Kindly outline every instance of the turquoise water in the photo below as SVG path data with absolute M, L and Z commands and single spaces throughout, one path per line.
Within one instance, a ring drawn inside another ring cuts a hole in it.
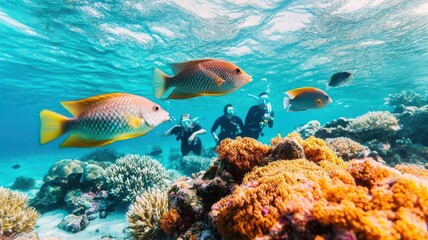
M 78 158 L 94 149 L 62 149 L 58 147 L 65 137 L 45 145 L 39 145 L 39 113 L 43 108 L 69 115 L 60 105 L 60 101 L 69 101 L 109 92 L 127 92 L 140 95 L 155 101 L 177 118 L 185 112 L 202 118 L 201 125 L 208 130 L 222 113 L 223 106 L 228 103 L 234 104 L 240 117 L 244 120 L 247 110 L 257 102 L 246 95 L 267 91 L 271 96 L 275 119 L 274 128 L 264 130 L 265 136 L 259 139 L 264 142 L 279 133 L 285 135 L 298 126 L 314 119 L 324 123 L 339 117 L 355 117 L 372 110 L 392 110 L 383 103 L 388 94 L 407 90 L 428 91 L 428 4 L 424 0 L 402 1 L 304 1 L 176 1 L 91 1 L 57 0 L 51 1 L 29 0 L 0 1 L 0 100 L 1 111 L 0 138 L 1 185 L 9 185 L 21 171 L 33 169 L 37 178 L 54 162 L 63 158 Z M 253 77 L 254 81 L 235 92 L 222 97 L 201 97 L 183 100 L 161 101 L 155 98 L 150 83 L 154 67 L 158 67 L 168 74 L 173 74 L 167 64 L 201 58 L 215 58 L 227 60 L 237 64 Z M 356 75 L 352 85 L 327 90 L 334 102 L 323 109 L 300 112 L 287 112 L 282 109 L 283 92 L 296 87 L 311 86 L 325 89 L 325 81 L 337 71 L 348 71 Z M 153 145 L 161 145 L 165 148 L 180 146 L 173 137 L 162 139 L 161 134 L 175 123 L 164 123 L 145 136 L 115 143 L 110 146 L 124 152 L 149 152 Z M 214 146 L 214 141 L 209 133 L 201 136 L 204 146 Z M 21 169 L 14 170 L 10 167 L 19 162 Z

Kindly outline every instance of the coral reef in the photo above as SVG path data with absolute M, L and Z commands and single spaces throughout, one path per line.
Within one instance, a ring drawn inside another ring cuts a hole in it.
M 399 93 L 393 94 L 389 94 L 387 99 L 386 97 L 385 100 L 385 104 L 394 107 L 394 112 L 398 112 L 402 111 L 404 105 L 405 106 L 409 106 L 420 107 L 428 104 L 428 95 L 427 93 L 423 94 L 418 94 L 417 92 L 410 90 L 404 90 Z
M 336 138 L 329 138 L 325 139 L 326 145 L 336 153 L 336 155 L 344 160 L 350 160 L 364 157 L 368 155 L 370 151 L 369 148 L 362 145 L 356 142 L 351 139 L 344 137 L 340 137 Z
M 364 142 L 368 140 L 377 139 L 384 139 L 391 135 L 395 134 L 395 132 L 401 128 L 398 125 L 398 120 L 390 112 L 384 111 L 377 111 L 375 112 L 369 112 L 352 120 L 348 125 L 347 128 L 348 131 L 356 134 L 360 140 L 360 142 Z
M 145 190 L 149 188 L 166 188 L 170 182 L 169 175 L 165 168 L 157 161 L 147 156 L 143 155 L 143 156 L 129 154 L 119 159 L 114 164 L 105 169 L 104 176 L 109 186 L 110 192 L 118 198 L 129 202 L 133 202 L 136 196 L 140 195 Z
M 321 127 L 321 126 L 320 122 L 316 120 L 312 120 L 300 127 L 296 128 L 294 132 L 298 133 L 302 136 L 300 137 L 304 138 L 304 139 L 314 135 Z
M 101 166 L 94 164 L 88 164 L 83 168 L 82 179 L 81 177 L 81 182 L 85 181 L 92 182 L 102 177 L 104 172 L 103 166 L 102 168 Z
M 153 189 L 149 188 L 148 190 L 144 191 L 141 195 L 136 197 L 136 201 L 130 205 L 128 212 L 126 213 L 126 217 L 130 225 L 131 232 L 134 239 L 159 239 L 160 220 L 163 215 L 168 211 L 168 197 L 165 191 L 158 189 Z
M 34 178 L 21 176 L 16 178 L 12 186 L 11 185 L 11 189 L 21 190 L 25 191 L 30 189 L 34 187 L 35 183 L 35 180 L 33 179 Z
M 254 139 L 246 137 L 242 138 L 238 137 L 234 140 L 228 138 L 221 141 L 219 145 L 216 150 L 219 155 L 220 159 L 226 159 L 226 160 L 230 167 L 229 171 L 232 175 L 239 176 L 243 176 L 248 172 L 254 167 L 265 163 L 265 155 L 270 151 L 270 147 L 261 143 Z
M 118 159 L 124 156 L 124 154 L 120 153 L 118 153 L 115 149 L 109 148 L 100 148 L 102 149 L 98 149 L 93 152 L 86 155 L 81 158 L 82 161 L 91 161 L 104 162 L 109 162 L 113 163 Z
M 188 155 L 180 158 L 179 164 L 180 170 L 182 170 L 185 174 L 190 176 L 192 173 L 196 173 L 209 167 L 211 162 L 211 158 L 209 158 L 201 156 L 192 155 Z
M 71 174 L 76 173 L 82 173 L 84 168 L 87 164 L 83 162 L 82 161 L 69 159 L 65 159 L 63 160 L 57 161 L 49 170 L 47 174 L 44 177 L 43 181 L 46 182 L 53 180 L 58 177 L 63 178 L 64 178 Z
M 404 174 L 397 170 L 384 165 L 371 159 L 353 160 L 347 164 L 341 160 L 328 154 L 322 153 L 324 146 L 316 138 L 309 142 L 318 143 L 314 146 L 306 146 L 305 155 L 308 150 L 319 153 L 324 159 L 317 157 L 303 159 L 271 162 L 266 166 L 256 168 L 246 175 L 241 185 L 235 188 L 232 194 L 222 199 L 213 205 L 210 214 L 211 221 L 224 239 L 309 239 L 333 237 L 337 238 L 347 236 L 353 239 L 387 239 L 391 238 L 416 239 L 426 239 L 428 235 L 426 224 L 428 217 L 427 205 L 428 207 L 428 183 L 421 178 L 426 173 L 424 169 L 418 168 L 418 175 L 409 170 L 405 171 L 414 175 Z
M 31 232 L 35 228 L 37 219 L 39 218 L 39 215 L 34 208 L 28 206 L 28 200 L 26 196 L 16 191 L 11 190 L 6 188 L 0 187 L 0 239 L 2 236 L 9 237 L 13 235 L 22 233 Z

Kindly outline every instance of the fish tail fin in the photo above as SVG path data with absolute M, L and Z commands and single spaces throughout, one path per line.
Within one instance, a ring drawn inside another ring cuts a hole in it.
M 290 98 L 284 97 L 283 104 L 283 109 L 285 109 L 289 108 L 289 107 L 291 103 L 290 102 Z
M 40 143 L 43 144 L 47 143 L 59 137 L 65 133 L 66 132 L 65 127 L 65 125 L 69 120 L 70 119 L 62 115 L 49 110 L 42 110 L 39 115 L 40 117 L 41 122 L 40 137 Z
M 327 91 L 330 87 L 328 81 L 326 84 L 325 82 L 326 88 Z
M 152 86 L 155 95 L 158 99 L 162 97 L 168 89 L 169 87 L 167 83 L 167 79 L 170 77 L 167 75 L 159 69 L 157 68 L 155 68 L 153 77 L 152 82 Z

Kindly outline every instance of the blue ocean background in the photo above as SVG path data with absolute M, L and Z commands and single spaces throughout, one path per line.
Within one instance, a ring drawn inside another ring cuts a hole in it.
M 239 0 L 210 1 L 206 0 L 143 1 L 129 0 L 92 1 L 58 0 L 1 0 L 0 8 L 0 186 L 10 186 L 16 177 L 24 175 L 40 179 L 53 163 L 64 158 L 79 158 L 95 149 L 60 149 L 59 145 L 65 137 L 44 145 L 39 144 L 40 123 L 38 114 L 43 109 L 49 109 L 70 116 L 60 103 L 110 92 L 126 92 L 141 95 L 158 103 L 177 119 L 184 113 L 201 118 L 200 123 L 209 132 L 201 136 L 204 146 L 212 148 L 215 144 L 209 131 L 216 118 L 222 115 L 223 106 L 228 103 L 234 104 L 238 115 L 244 120 L 248 109 L 257 102 L 247 94 L 257 95 L 263 91 L 269 92 L 275 116 L 273 129 L 266 128 L 260 140 L 267 143 L 277 134 L 285 135 L 311 120 L 318 120 L 322 124 L 340 117 L 352 118 L 370 111 L 392 109 L 384 104 L 384 97 L 405 90 L 414 90 L 420 93 L 428 91 L 428 3 L 422 0 L 390 1 L 349 0 L 315 1 L 301 0 L 297 1 Z M 172 75 L 168 64 L 202 58 L 219 58 L 235 63 L 252 76 L 254 81 L 235 92 L 224 96 L 162 101 L 155 98 L 150 84 L 155 66 Z M 352 85 L 326 90 L 334 102 L 323 109 L 300 112 L 285 112 L 282 103 L 285 91 L 298 87 L 311 86 L 324 89 L 329 76 L 340 71 L 350 71 L 355 77 Z M 162 138 L 162 133 L 176 123 L 163 123 L 145 136 L 112 144 L 108 147 L 124 153 L 147 153 L 159 145 L 166 151 L 171 148 L 178 149 L 179 144 L 174 137 Z M 16 164 L 20 164 L 19 170 L 11 167 Z

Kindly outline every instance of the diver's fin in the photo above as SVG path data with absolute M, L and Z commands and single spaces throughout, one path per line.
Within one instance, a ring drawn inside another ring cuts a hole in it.
M 155 95 L 157 99 L 161 98 L 168 89 L 167 83 L 166 80 L 170 77 L 160 70 L 161 69 L 155 68 L 153 77 L 152 82 L 152 87 Z
M 180 72 L 190 66 L 201 63 L 207 61 L 212 60 L 214 59 L 203 59 L 199 60 L 189 61 L 186 62 L 170 64 L 171 69 L 173 70 L 174 74 L 176 74 Z
M 98 147 L 102 146 L 107 145 L 115 141 L 116 140 L 109 139 L 111 140 L 95 140 L 84 138 L 79 134 L 75 133 L 73 134 L 71 134 L 61 145 L 62 148 L 67 147 L 83 147 L 81 148 L 90 147 Z
M 177 88 L 166 98 L 164 99 L 181 99 L 192 98 L 198 96 L 205 95 L 209 95 L 207 94 L 198 94 L 183 92 Z
M 47 143 L 59 137 L 65 133 L 66 132 L 64 127 L 68 120 L 70 119 L 62 115 L 49 110 L 42 110 L 39 115 L 40 117 L 41 122 L 40 137 L 40 143 L 43 144 Z
M 300 94 L 308 91 L 318 91 L 318 89 L 313 87 L 300 87 L 302 88 L 298 88 L 291 90 L 290 90 L 284 93 L 286 94 L 292 99 L 293 99 Z
M 71 101 L 61 102 L 61 105 L 65 108 L 74 116 L 78 116 L 89 107 L 93 105 L 94 103 L 107 99 L 122 96 L 126 96 L 131 94 L 125 93 L 109 93 L 107 94 L 103 94 L 87 98 L 74 101 Z
M 131 126 L 133 128 L 137 128 L 141 126 L 141 125 L 145 123 L 144 119 L 134 116 L 129 116 L 127 117 L 128 125 Z

